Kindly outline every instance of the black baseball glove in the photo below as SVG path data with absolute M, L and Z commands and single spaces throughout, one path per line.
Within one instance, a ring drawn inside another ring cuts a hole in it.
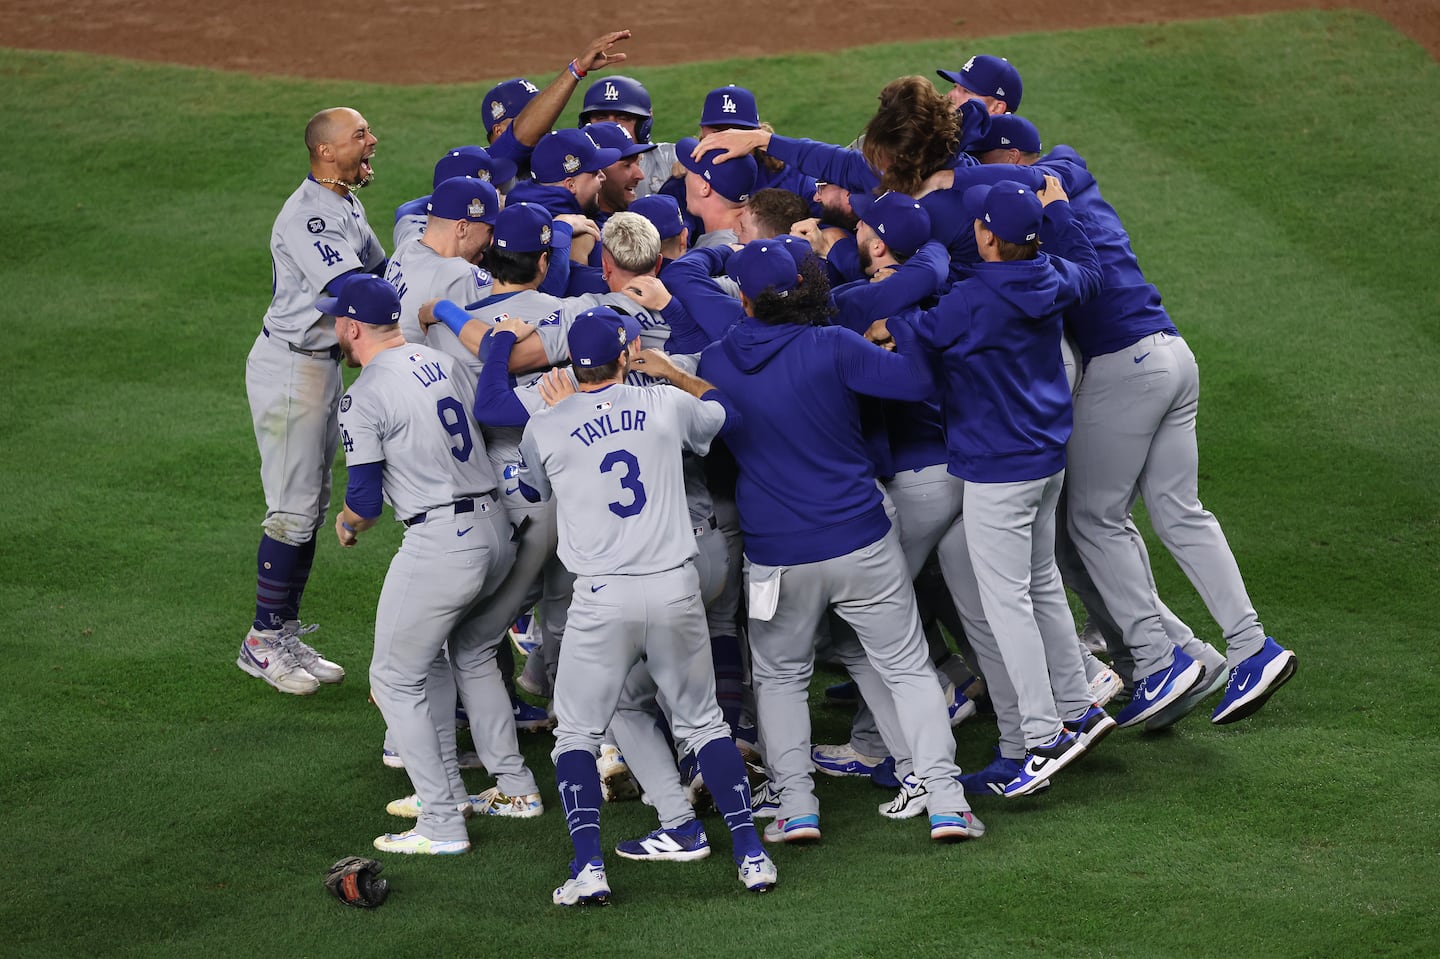
M 359 908 L 375 908 L 382 904 L 388 896 L 388 881 L 376 878 L 384 866 L 378 861 L 373 859 L 351 856 L 337 862 L 329 868 L 323 883 L 341 901 L 348 905 Z

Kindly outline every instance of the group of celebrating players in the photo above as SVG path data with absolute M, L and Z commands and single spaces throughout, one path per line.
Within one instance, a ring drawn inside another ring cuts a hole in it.
M 681 862 L 709 856 L 701 803 L 722 813 L 742 884 L 765 892 L 779 877 L 765 844 L 818 841 L 822 832 L 812 773 L 868 776 L 895 791 L 878 813 L 895 820 L 927 816 L 931 839 L 947 843 L 984 835 L 967 797 L 1034 795 L 1117 727 L 1165 728 L 1218 694 L 1211 722 L 1224 725 L 1255 713 L 1295 671 L 1295 654 L 1265 635 L 1219 525 L 1198 501 L 1197 366 L 1081 156 L 1065 145 L 1042 153 L 1039 131 L 1020 115 L 1021 76 L 1005 59 L 979 55 L 940 73 L 947 90 L 918 75 L 887 83 L 861 137 L 849 148 L 779 135 L 761 121 L 754 94 L 731 84 L 705 97 L 695 138 L 652 143 L 652 101 L 637 80 L 607 73 L 584 90 L 579 129 L 551 129 L 587 74 L 623 63 L 626 30 L 597 38 L 544 89 L 518 77 L 492 88 L 482 106 L 488 144 L 445 151 L 428 194 L 397 209 L 389 259 L 355 192 L 371 180 L 376 137 L 354 109 L 321 110 L 305 128 L 311 173 L 284 205 L 271 235 L 275 294 L 246 366 L 267 509 L 257 560 L 257 612 L 237 664 L 285 693 L 307 694 L 345 674 L 311 646 L 299 612 L 319 532 L 329 516 L 331 463 L 343 445 L 348 479 L 335 536 L 351 548 L 389 505 L 406 530 L 378 597 L 370 690 L 386 721 L 385 761 L 407 771 L 415 792 L 386 808 L 416 826 L 374 840 L 382 852 L 465 853 L 469 816 L 538 817 L 541 793 L 518 748 L 517 731 L 555 725 L 556 780 L 575 854 L 555 904 L 605 903 L 611 894 L 598 827 L 603 801 L 642 795 L 660 819 L 654 832 L 614 847 L 622 858 Z M 1222 630 L 1224 653 L 1201 640 L 1160 600 L 1131 510 L 1136 498 Z M 843 665 L 853 680 L 826 693 L 857 705 L 849 743 L 812 745 L 807 691 L 816 657 Z M 962 774 L 952 731 L 984 696 L 993 708 L 999 737 L 990 763 Z M 516 697 L 507 627 L 533 609 L 536 632 L 518 684 L 551 702 L 548 713 Z M 483 765 L 496 786 L 472 796 L 460 772 Z M 1089 624 L 1080 637 L 1064 589 L 1083 602 Z M 457 748 L 456 709 L 468 722 L 475 753 Z M 346 392 L 339 361 L 362 369 Z M 1113 717 L 1103 706 L 1123 689 L 1129 698 Z

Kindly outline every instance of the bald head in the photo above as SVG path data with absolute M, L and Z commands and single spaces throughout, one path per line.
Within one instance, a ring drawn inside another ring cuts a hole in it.
M 363 123 L 363 119 L 357 111 L 346 107 L 334 107 L 317 112 L 308 122 L 305 131 L 305 144 L 312 159 L 317 158 L 317 151 L 321 145 L 333 144 L 337 138 L 344 137 L 358 124 Z

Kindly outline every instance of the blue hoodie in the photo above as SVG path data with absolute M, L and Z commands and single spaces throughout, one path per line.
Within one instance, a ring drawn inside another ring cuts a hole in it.
M 741 414 L 741 427 L 725 439 L 739 466 L 736 499 L 748 559 L 771 567 L 807 564 L 845 555 L 881 539 L 890 528 L 859 422 L 859 395 L 918 401 L 933 392 L 934 384 L 925 356 L 907 329 L 898 332 L 896 353 L 887 352 L 842 327 L 768 325 L 747 316 L 702 353 L 698 374 L 729 397 Z
M 1104 286 L 1095 298 L 1066 312 L 1065 322 L 1084 360 L 1125 349 L 1145 336 L 1161 332 L 1179 335 L 1162 304 L 1158 290 L 1144 278 L 1124 227 L 1114 209 L 1104 200 L 1084 160 L 1070 146 L 1060 145 L 1039 160 L 1033 168 L 1053 174 L 1063 182 L 1075 215 L 1094 244 L 1099 260 Z
M 1101 285 L 1099 263 L 1094 249 L 1066 203 L 1047 205 L 1040 237 L 1046 251 L 1031 260 L 979 264 L 971 278 L 954 285 L 933 310 L 890 318 L 891 335 L 911 322 L 924 345 L 940 353 L 945 376 L 944 405 L 950 473 L 968 481 L 986 483 L 1022 482 L 1051 476 L 1065 467 L 1065 448 L 1072 429 L 1071 397 L 1061 357 L 1062 312 L 1094 297 Z

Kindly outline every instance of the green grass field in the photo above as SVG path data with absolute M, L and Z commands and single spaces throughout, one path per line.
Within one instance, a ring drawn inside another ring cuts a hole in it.
M 398 531 L 390 523 L 344 554 L 324 528 L 306 611 L 352 678 L 305 700 L 276 694 L 232 665 L 253 601 L 253 557 L 263 505 L 243 383 L 243 362 L 268 300 L 268 227 L 306 166 L 299 131 L 314 109 L 342 102 L 362 109 L 379 134 L 378 181 L 363 197 L 383 238 L 395 205 L 423 192 L 441 149 L 479 140 L 478 101 L 487 85 L 400 88 L 255 78 L 65 55 L 0 50 L 4 223 L 0 270 L 8 371 L 1 381 L 0 651 L 6 664 L 0 737 L 0 954 L 19 956 L 971 956 L 1433 956 L 1440 953 L 1435 870 L 1440 847 L 1435 608 L 1440 591 L 1440 230 L 1433 155 L 1440 144 L 1440 70 L 1422 49 L 1377 20 L 1342 11 L 990 40 L 1025 71 L 1025 109 L 1049 144 L 1068 141 L 1087 157 L 1204 369 L 1202 496 L 1224 524 L 1267 628 L 1300 655 L 1299 676 L 1251 721 L 1216 729 L 1198 715 L 1158 738 L 1122 732 L 1038 800 L 976 802 L 991 831 L 981 842 L 934 848 L 919 825 L 885 822 L 872 809 L 888 796 L 863 781 L 820 781 L 826 841 L 816 849 L 780 849 L 781 887 L 765 899 L 745 895 L 724 852 L 694 866 L 611 861 L 614 907 L 575 915 L 548 904 L 570 852 L 562 818 L 471 824 L 474 854 L 452 859 L 391 857 L 392 902 L 374 914 L 343 909 L 319 885 L 326 866 L 401 824 L 382 810 L 409 782 L 379 763 L 382 723 L 364 688 L 374 604 Z M 845 142 L 861 127 L 886 79 L 954 63 L 963 44 L 948 42 L 636 71 L 655 95 L 658 139 L 683 136 L 705 89 L 728 81 L 749 85 L 780 132 Z M 1154 547 L 1161 592 L 1208 640 L 1217 631 L 1175 564 Z M 605 811 L 608 842 L 651 829 L 649 809 L 629 803 Z M 986 760 L 993 734 L 978 720 L 957 731 L 962 766 Z M 816 741 L 843 736 L 849 715 L 817 704 Z M 532 766 L 546 782 L 548 736 L 525 741 Z

